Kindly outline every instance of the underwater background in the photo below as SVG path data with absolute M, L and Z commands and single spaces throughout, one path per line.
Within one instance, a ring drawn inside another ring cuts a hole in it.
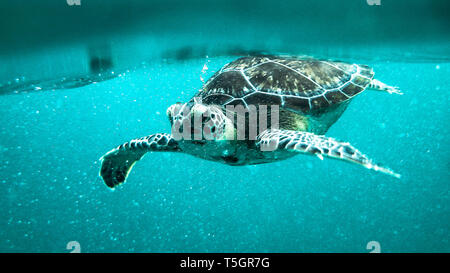
M 0 13 L 0 252 L 71 252 L 68 242 L 77 241 L 83 252 L 368 252 L 367 243 L 377 241 L 383 252 L 450 252 L 450 129 L 449 97 L 450 85 L 450 5 L 448 1 L 380 0 L 381 5 L 369 5 L 367 0 L 341 1 L 199 1 L 123 1 L 73 0 L 17 1 L 5 0 Z M 109 190 L 98 175 L 101 155 L 118 145 L 134 138 L 160 132 L 170 132 L 170 124 L 165 114 L 167 107 L 176 102 L 189 100 L 203 84 L 199 77 L 207 78 L 227 63 L 239 57 L 254 54 L 281 54 L 304 55 L 371 65 L 380 81 L 402 88 L 403 96 L 367 91 L 356 97 L 342 116 L 325 135 L 349 142 L 370 157 L 401 174 L 403 178 L 398 179 L 343 162 L 301 155 L 275 163 L 252 166 L 233 167 L 176 153 L 149 153 L 135 165 L 125 184 L 113 191 Z

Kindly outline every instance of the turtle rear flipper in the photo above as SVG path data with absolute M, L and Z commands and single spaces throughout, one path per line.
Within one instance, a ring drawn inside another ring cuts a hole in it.
M 101 164 L 100 175 L 108 187 L 113 188 L 125 181 L 135 163 L 143 157 L 148 151 L 179 151 L 178 144 L 169 134 L 154 134 L 127 142 L 110 151 L 100 158 Z
M 401 176 L 390 169 L 374 163 L 365 155 L 348 143 L 340 142 L 335 139 L 307 132 L 292 131 L 286 130 L 275 130 L 271 129 L 264 132 L 258 137 L 257 148 L 264 152 L 270 152 L 282 150 L 302 152 L 308 154 L 315 155 L 321 159 L 325 156 L 331 158 L 338 159 L 364 166 L 366 168 L 381 172 L 395 177 L 400 178 Z
M 395 86 L 390 86 L 376 79 L 372 79 L 368 87 L 369 88 L 373 90 L 382 91 L 388 92 L 390 94 L 394 94 L 403 95 L 403 94 L 399 88 Z

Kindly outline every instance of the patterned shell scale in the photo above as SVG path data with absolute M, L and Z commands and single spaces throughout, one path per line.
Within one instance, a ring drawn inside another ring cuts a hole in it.
M 374 75 L 372 69 L 367 66 L 338 62 L 324 61 L 308 58 L 259 56 L 255 57 L 244 57 L 236 60 L 226 65 L 212 76 L 195 97 L 201 97 L 204 104 L 230 105 L 268 104 L 266 105 L 278 104 L 287 109 L 304 112 L 329 106 L 350 99 L 364 90 L 369 84 Z

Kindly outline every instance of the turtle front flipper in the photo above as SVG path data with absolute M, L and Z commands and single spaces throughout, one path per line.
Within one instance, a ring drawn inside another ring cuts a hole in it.
M 110 151 L 100 158 L 101 164 L 100 175 L 108 187 L 113 188 L 125 181 L 134 164 L 144 156 L 148 151 L 179 151 L 178 143 L 173 139 L 171 135 L 159 133 L 136 139 L 135 139 L 125 143 Z
M 300 152 L 318 156 L 321 160 L 325 156 L 331 158 L 338 159 L 364 166 L 366 168 L 381 172 L 395 177 L 400 178 L 401 176 L 388 168 L 386 168 L 372 162 L 370 159 L 348 143 L 340 142 L 335 139 L 307 132 L 292 131 L 286 130 L 272 130 L 267 130 L 258 136 L 256 144 L 257 148 L 264 153 L 268 153 L 283 150 Z

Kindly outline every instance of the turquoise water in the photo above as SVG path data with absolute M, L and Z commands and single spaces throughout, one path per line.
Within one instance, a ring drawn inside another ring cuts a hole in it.
M 450 46 L 448 1 L 381 0 L 382 6 L 368 6 L 366 0 L 350 1 L 307 0 L 282 2 L 230 0 L 81 1 L 81 6 L 68 6 L 63 2 L 6 0 L 0 13 L 0 252 L 69 252 L 68 242 L 77 241 L 83 252 L 370 252 L 366 247 L 370 241 L 378 241 L 382 252 L 450 252 L 450 128 Z M 402 88 L 403 96 L 368 90 L 357 96 L 326 135 L 350 143 L 373 159 L 401 174 L 403 178 L 398 179 L 343 162 L 301 155 L 279 162 L 254 166 L 233 167 L 203 160 L 179 153 L 150 153 L 137 163 L 125 184 L 113 191 L 109 190 L 98 175 L 101 156 L 116 146 L 134 138 L 160 132 L 170 132 L 170 124 L 165 114 L 167 107 L 176 102 L 188 101 L 202 85 L 200 76 L 207 78 L 227 63 L 241 56 L 260 52 L 274 54 L 308 55 L 371 65 L 380 81 Z M 205 62 L 209 68 L 205 74 L 201 72 Z
M 164 110 L 172 103 L 189 99 L 202 84 L 199 78 L 205 59 L 191 61 L 145 65 L 111 80 L 75 89 L 0 96 L 1 147 L 0 158 L 2 162 L 0 185 L 2 215 L 0 225 L 0 250 L 4 252 L 68 252 L 65 245 L 70 241 L 78 241 L 83 252 L 366 252 L 367 241 L 379 241 L 382 252 L 421 252 L 450 251 L 449 234 L 449 133 L 448 91 L 450 67 L 448 63 L 370 63 L 381 80 L 401 87 L 405 95 L 399 96 L 367 91 L 355 98 L 339 121 L 326 134 L 350 142 L 373 158 L 387 165 L 403 175 L 399 180 L 349 164 L 300 155 L 285 161 L 257 166 L 233 167 L 206 161 L 182 154 L 160 153 L 149 154 L 135 166 L 126 184 L 114 191 L 108 189 L 97 175 L 102 154 L 124 141 L 157 132 L 171 132 Z M 209 58 L 209 75 L 235 57 Z

